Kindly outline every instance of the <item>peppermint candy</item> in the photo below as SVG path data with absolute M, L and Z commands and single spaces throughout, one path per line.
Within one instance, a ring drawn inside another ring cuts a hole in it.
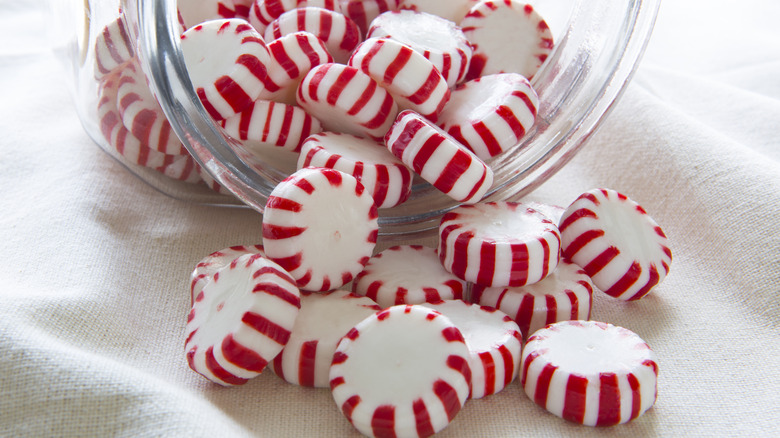
M 645 296 L 657 285 L 662 282 L 668 273 L 672 258 L 666 236 L 660 227 L 639 204 L 621 193 L 611 189 L 594 189 L 580 195 L 565 211 L 560 222 L 563 255 L 584 269 L 597 287 L 608 295 L 624 300 L 636 300 Z
M 304 140 L 312 134 L 322 131 L 321 123 L 299 107 L 271 101 L 257 100 L 250 107 L 235 115 L 227 118 L 220 123 L 226 134 L 237 140 L 249 151 L 255 154 L 261 155 L 269 149 L 276 149 L 298 153 Z
M 502 153 L 519 142 L 534 124 L 539 104 L 538 96 L 528 81 L 522 75 L 512 73 L 483 76 L 459 85 L 453 90 L 449 101 L 445 106 L 439 118 L 440 126 L 452 136 L 466 146 L 480 158 L 486 160 Z
M 401 42 L 411 47 L 431 61 L 445 79 L 450 88 L 464 79 L 472 54 L 471 45 L 461 29 L 452 22 L 443 18 L 431 14 L 409 10 L 397 10 L 383 13 L 372 21 L 367 37 L 390 38 Z
M 344 290 L 335 290 L 327 293 L 303 292 L 301 298 L 301 309 L 288 341 L 281 353 L 268 365 L 279 377 L 292 384 L 311 387 L 329 387 L 329 371 L 334 353 L 339 341 L 353 326 L 382 309 L 369 298 L 359 296 Z
M 358 431 L 368 436 L 427 437 L 443 429 L 454 419 L 468 398 L 471 376 L 468 348 L 462 334 L 450 320 L 436 311 L 417 305 L 398 305 L 376 313 L 357 324 L 338 344 L 329 373 L 331 390 L 335 403 Z
M 343 63 L 347 61 L 351 53 L 360 42 L 362 37 L 361 33 L 356 24 L 342 14 L 331 10 L 315 7 L 304 7 L 283 13 L 277 18 L 265 29 L 264 37 L 270 41 L 291 33 L 302 31 L 308 32 L 314 35 L 322 41 L 336 62 Z
M 428 119 L 435 122 L 439 113 L 450 98 L 450 91 L 445 80 L 434 65 L 423 56 L 415 51 L 410 47 L 394 40 L 377 38 L 369 38 L 357 47 L 349 60 L 349 65 L 358 68 L 367 74 L 392 95 L 400 109 L 409 109 L 419 113 Z
M 127 65 L 120 73 L 117 90 L 117 106 L 124 125 L 132 134 L 149 147 L 160 152 L 173 155 L 187 154 L 186 150 L 174 133 L 158 102 L 153 95 L 146 82 L 146 77 L 138 64 L 134 62 Z
M 111 73 L 115 73 L 122 70 L 125 64 L 135 57 L 135 50 L 131 41 L 131 37 L 126 25 L 124 14 L 107 24 L 96 37 L 94 49 L 95 55 L 95 78 L 102 80 Z
M 519 369 L 522 344 L 522 336 L 517 325 L 510 317 L 494 308 L 476 305 L 457 300 L 447 300 L 423 305 L 441 313 L 452 321 L 462 333 L 470 353 L 470 366 L 472 373 L 472 378 L 470 398 L 475 399 L 482 398 L 499 392 L 509 385 L 515 378 Z
M 332 168 L 354 176 L 372 196 L 378 208 L 389 208 L 400 204 L 407 200 L 411 192 L 412 182 L 412 172 L 381 144 L 371 140 L 346 134 L 325 132 L 309 136 L 305 141 L 299 154 L 298 169 L 310 166 Z
M 493 179 L 493 172 L 485 163 L 453 138 L 422 116 L 410 110 L 405 110 L 398 114 L 396 121 L 385 136 L 385 143 L 388 149 L 405 164 L 436 188 L 455 200 L 466 204 L 479 202 L 492 185 Z
M 336 0 L 253 0 L 249 14 L 249 21 L 255 28 L 259 32 L 264 32 L 270 24 L 282 14 L 289 11 L 304 7 L 317 7 L 337 12 L 341 11 L 339 4 Z
M 465 36 L 474 47 L 473 57 L 469 67 L 468 78 L 474 78 L 489 74 L 509 72 L 518 73 L 529 79 L 533 77 L 552 51 L 553 45 L 553 37 L 548 25 L 532 6 L 515 0 L 505 0 L 497 1 L 490 0 L 477 3 L 467 14 L 460 23 Z
M 239 257 L 247 254 L 265 256 L 262 245 L 253 245 L 247 246 L 241 245 L 237 245 L 213 252 L 199 261 L 190 276 L 190 289 L 192 302 L 198 299 L 202 299 L 201 292 L 204 285 L 213 279 L 214 275 L 222 268 L 229 265 L 232 261 Z
M 221 120 L 242 111 L 247 108 L 257 99 L 264 88 L 264 82 L 270 58 L 265 42 L 260 34 L 256 32 L 247 21 L 239 19 L 208 20 L 187 30 L 181 35 L 181 48 L 190 78 L 197 94 L 207 111 L 216 120 Z
M 487 287 L 474 284 L 471 290 L 471 301 L 478 304 L 496 308 L 513 318 L 518 325 L 525 340 L 533 333 L 549 324 L 569 320 L 590 320 L 593 298 L 593 285 L 590 279 L 582 269 L 563 258 L 551 275 L 536 283 L 517 287 Z
M 354 67 L 338 64 L 330 63 L 314 67 L 305 77 L 297 89 L 297 102 L 301 107 L 320 120 L 327 130 L 360 136 L 380 140 L 392 124 L 398 112 L 397 105 L 390 94 L 367 75 Z
M 363 35 L 367 35 L 370 24 L 379 14 L 389 11 L 398 10 L 398 0 L 339 0 L 340 7 L 343 14 L 344 14 L 356 23 Z
M 262 229 L 264 249 L 268 257 L 278 263 L 289 272 L 302 290 L 325 291 L 335 289 L 351 281 L 369 260 L 375 246 L 378 231 L 376 206 L 371 196 L 354 177 L 333 169 L 308 167 L 297 171 L 277 185 L 268 198 L 264 211 Z
M 449 212 L 442 217 L 439 229 L 439 256 L 444 268 L 466 281 L 486 286 L 520 286 L 538 282 L 552 273 L 558 264 L 560 256 L 560 235 L 556 226 L 542 214 L 519 203 L 513 202 L 492 202 L 473 205 L 463 205 Z
M 288 340 L 300 307 L 300 294 L 293 279 L 278 265 L 258 254 L 247 254 L 234 259 L 231 263 L 215 272 L 211 281 L 204 285 L 189 314 L 186 330 L 185 352 L 190 368 L 213 382 L 226 386 L 243 384 L 260 374 L 266 366 L 282 349 Z
M 271 56 L 271 60 L 264 83 L 265 88 L 258 98 L 265 100 L 271 100 L 295 105 L 296 101 L 295 93 L 300 82 L 307 73 L 314 67 L 318 65 L 333 62 L 333 59 L 322 41 L 314 35 L 308 32 L 293 32 L 272 41 L 268 44 L 268 49 Z
M 655 355 L 646 342 L 630 330 L 601 322 L 589 321 L 563 321 L 549 326 L 534 333 L 529 339 L 522 353 L 521 374 L 521 384 L 525 392 L 534 402 L 555 415 L 573 422 L 590 426 L 609 426 L 629 422 L 646 412 L 655 403 L 658 368 Z
M 369 297 L 383 308 L 401 304 L 417 304 L 463 298 L 466 286 L 464 282 L 445 270 L 439 262 L 434 249 L 418 245 L 399 245 L 387 249 L 377 254 L 370 259 L 363 270 L 355 278 L 352 288 L 353 292 Z
M 401 0 L 400 4 L 400 8 L 423 12 L 435 15 L 451 21 L 457 24 L 465 17 L 468 12 L 479 0 Z

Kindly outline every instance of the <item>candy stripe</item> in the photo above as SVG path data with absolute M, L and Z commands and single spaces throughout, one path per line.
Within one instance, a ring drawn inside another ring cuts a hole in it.
M 584 269 L 597 287 L 609 295 L 625 300 L 636 300 L 642 298 L 664 279 L 668 273 L 672 258 L 666 237 L 655 222 L 640 205 L 617 191 L 606 189 L 594 189 L 579 196 L 565 211 L 560 222 L 563 254 Z M 611 227 L 607 224 L 620 224 Z
M 585 412 L 587 404 L 587 393 L 588 379 L 584 377 L 575 375 L 570 375 L 567 382 L 565 399 L 562 417 L 567 420 L 579 423 L 584 421 Z
M 234 339 L 233 335 L 228 335 L 223 341 L 221 345 L 221 349 L 225 359 L 235 365 L 245 369 L 259 373 L 267 365 L 267 360 L 258 354 L 253 350 L 242 345 Z
M 391 247 L 371 257 L 362 271 L 358 273 L 352 285 L 352 291 L 359 295 L 367 296 L 376 302 L 382 308 L 400 304 L 418 304 L 443 300 L 462 299 L 465 288 L 465 283 L 443 269 L 439 262 L 434 249 L 418 245 L 401 245 Z M 400 284 L 397 280 L 401 274 L 405 281 Z
M 114 72 L 119 71 L 121 67 L 135 56 L 135 52 L 125 25 L 124 16 L 120 16 L 115 20 L 109 23 L 98 35 L 95 41 L 94 53 L 95 61 L 95 78 L 101 79 Z
M 259 153 L 269 148 L 294 152 L 298 152 L 304 140 L 311 135 L 322 130 L 321 123 L 302 109 L 291 105 L 270 101 L 257 100 L 245 110 L 220 122 L 226 134 L 239 141 L 247 150 Z
M 472 286 L 472 301 L 480 305 L 494 307 L 511 316 L 519 326 L 523 336 L 527 338 L 532 333 L 551 323 L 568 320 L 589 320 L 592 304 L 593 286 L 587 274 L 574 264 L 563 259 L 552 275 L 536 283 L 518 287 L 488 287 L 477 285 Z
M 265 367 L 282 349 L 289 338 L 292 327 L 300 307 L 299 291 L 288 274 L 277 265 L 255 251 L 240 246 L 214 253 L 202 261 L 193 273 L 204 272 L 207 276 L 211 271 L 209 267 L 216 270 L 200 290 L 198 299 L 194 300 L 187 324 L 188 333 L 185 350 L 191 368 L 214 382 L 224 385 L 238 385 L 259 374 Z M 242 253 L 228 263 L 225 258 Z M 250 287 L 237 288 L 235 284 L 244 284 Z M 206 355 L 201 357 L 201 350 Z
M 284 180 L 274 189 L 269 197 L 270 203 L 264 211 L 262 230 L 266 255 L 284 267 L 295 280 L 300 288 L 312 291 L 324 291 L 337 288 L 350 280 L 362 269 L 376 244 L 377 226 L 377 209 L 371 197 L 353 176 L 332 169 L 309 167 L 298 170 Z M 330 212 L 320 206 L 332 205 L 332 199 L 338 199 L 344 211 L 351 211 L 349 218 L 341 214 L 342 208 Z M 278 205 L 293 206 L 297 212 L 273 207 Z M 324 252 L 319 248 L 329 248 L 332 252 Z
M 356 48 L 349 61 L 349 65 L 358 68 L 371 77 L 380 85 L 388 90 L 401 109 L 410 109 L 421 114 L 434 122 L 450 96 L 450 92 L 445 80 L 431 62 L 408 46 L 390 39 L 370 38 L 362 43 Z
M 400 42 L 409 46 L 430 61 L 446 82 L 448 87 L 452 88 L 465 77 L 466 67 L 470 61 L 472 53 L 472 47 L 461 30 L 455 23 L 435 15 L 421 13 L 406 9 L 383 13 L 373 20 L 367 34 L 367 38 L 389 38 Z
M 465 203 L 475 203 L 483 197 L 493 183 L 493 173 L 487 165 L 421 116 L 411 111 L 407 110 L 400 113 L 385 138 L 386 147 L 403 162 L 435 187 L 457 201 Z
M 523 370 L 521 384 L 526 394 L 535 402 L 557 416 L 576 423 L 592 426 L 609 426 L 628 422 L 638 417 L 653 405 L 656 396 L 657 366 L 652 351 L 637 335 L 625 329 L 600 322 L 566 321 L 556 323 L 538 331 L 528 341 L 523 351 L 521 366 Z M 557 364 L 550 361 L 564 350 L 571 359 Z M 618 366 L 600 359 L 605 356 L 617 358 Z
M 530 79 L 538 70 L 553 48 L 552 33 L 544 20 L 530 5 L 514 1 L 484 0 L 471 8 L 460 23 L 465 36 L 475 46 L 473 60 L 479 60 L 470 66 L 468 78 L 472 79 L 482 76 L 504 72 L 512 72 L 520 74 Z M 495 34 L 500 34 L 503 38 L 495 38 Z
M 304 7 L 285 12 L 272 21 L 264 31 L 265 38 L 270 41 L 295 32 L 309 32 L 321 40 L 335 61 L 341 63 L 346 63 L 351 53 L 361 40 L 361 33 L 355 23 L 341 13 L 317 7 Z
M 613 373 L 602 373 L 599 377 L 599 408 L 596 426 L 611 426 L 619 423 L 620 419 L 620 411 L 621 395 L 618 386 L 618 376 Z
M 398 205 L 407 200 L 411 192 L 412 175 L 410 170 L 386 149 L 374 141 L 344 134 L 328 132 L 309 136 L 302 146 L 297 166 L 299 169 L 309 166 L 332 168 L 354 176 L 372 196 L 378 208 L 386 208 Z
M 379 141 L 392 124 L 398 111 L 397 106 L 387 91 L 380 87 L 367 75 L 352 67 L 338 64 L 323 64 L 312 69 L 303 80 L 298 89 L 297 99 L 300 106 L 321 121 L 326 130 L 366 137 Z
M 479 157 L 484 160 L 502 153 L 520 142 L 524 135 L 534 125 L 538 103 L 538 96 L 526 78 L 516 73 L 504 73 L 484 76 L 460 85 L 453 90 L 450 100 L 445 106 L 440 116 L 440 123 L 443 129 L 474 152 Z
M 271 60 L 268 50 L 262 37 L 242 19 L 227 19 L 223 20 L 210 20 L 189 29 L 182 34 L 182 49 L 190 77 L 197 93 L 210 115 L 217 120 L 222 120 L 246 109 L 259 97 L 264 88 L 264 81 L 267 75 L 267 67 Z M 201 48 L 207 45 L 212 48 L 205 57 Z
M 332 394 L 336 403 L 350 422 L 362 433 L 369 436 L 429 436 L 442 430 L 454 419 L 468 397 L 471 373 L 468 361 L 468 351 L 462 335 L 453 336 L 444 333 L 456 329 L 452 322 L 430 309 L 416 305 L 402 305 L 388 308 L 365 319 L 356 325 L 354 331 L 361 333 L 352 337 L 344 337 L 339 343 L 330 372 Z M 369 373 L 380 376 L 388 372 L 386 364 L 372 354 L 366 354 L 364 349 L 395 348 L 383 342 L 389 332 L 400 341 L 399 345 L 405 342 L 421 342 L 427 345 L 425 358 L 418 355 L 405 355 L 400 349 L 394 357 L 401 364 L 398 369 L 404 373 L 410 384 L 396 394 L 396 388 L 379 389 L 374 385 L 365 388 L 366 379 L 357 377 L 355 373 Z M 420 364 L 426 363 L 426 370 L 421 372 Z M 357 409 L 355 401 L 361 404 Z

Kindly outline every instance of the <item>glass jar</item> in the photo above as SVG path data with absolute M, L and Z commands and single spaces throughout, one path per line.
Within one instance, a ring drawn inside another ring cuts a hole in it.
M 179 42 L 181 27 L 177 19 L 176 0 L 145 1 L 141 0 L 51 0 L 51 12 L 59 44 L 57 50 L 66 64 L 78 113 L 85 129 L 99 145 L 141 179 L 172 198 L 196 203 L 224 206 L 248 206 L 262 213 L 266 200 L 274 186 L 291 172 L 291 168 L 275 159 L 248 164 L 234 143 L 208 115 L 194 91 L 185 67 Z M 599 126 L 622 93 L 636 68 L 652 31 L 661 0 L 538 0 L 528 2 L 545 17 L 555 37 L 554 50 L 531 81 L 540 99 L 536 122 L 519 144 L 488 162 L 494 172 L 494 183 L 484 201 L 517 200 L 539 186 L 569 161 Z M 97 102 L 99 82 L 95 77 L 95 42 L 106 25 L 116 18 L 121 9 L 130 39 L 151 88 L 174 132 L 205 172 L 228 191 L 228 195 L 216 193 L 203 184 L 190 184 L 169 178 L 157 171 L 126 161 L 105 139 L 98 125 Z M 416 181 L 408 201 L 394 208 L 380 210 L 380 235 L 387 239 L 408 239 L 434 233 L 441 216 L 458 204 L 423 181 Z

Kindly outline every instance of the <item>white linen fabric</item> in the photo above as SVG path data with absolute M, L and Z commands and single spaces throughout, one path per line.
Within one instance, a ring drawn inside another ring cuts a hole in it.
M 268 372 L 240 387 L 223 389 L 189 370 L 183 353 L 184 329 L 189 308 L 188 276 L 198 259 L 229 245 L 260 243 L 261 216 L 251 210 L 205 207 L 172 200 L 144 184 L 92 143 L 80 126 L 59 66 L 46 46 L 34 2 L 0 1 L 0 255 L 0 436 L 187 436 L 330 437 L 359 436 L 337 409 L 327 389 L 296 388 Z M 656 29 L 641 67 L 620 101 L 595 135 L 567 166 L 528 198 L 565 206 L 585 190 L 603 186 L 619 190 L 643 205 L 667 233 L 674 257 L 667 280 L 642 301 L 626 303 L 598 294 L 592 317 L 634 330 L 654 348 L 660 365 L 657 404 L 643 416 L 629 424 L 606 428 L 577 426 L 546 413 L 525 396 L 517 381 L 498 395 L 470 401 L 441 436 L 769 436 L 780 422 L 780 226 L 780 26 L 780 1 L 673 0 L 662 4 Z

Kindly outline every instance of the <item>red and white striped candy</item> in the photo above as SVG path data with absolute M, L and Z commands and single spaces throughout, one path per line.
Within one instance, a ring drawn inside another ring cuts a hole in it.
M 187 29 L 209 20 L 219 19 L 246 18 L 249 11 L 248 0 L 177 0 L 177 8 L 180 21 L 186 30 Z
M 172 131 L 171 127 L 160 106 L 150 90 L 143 72 L 136 63 L 129 63 L 122 71 L 119 77 L 117 93 L 117 100 L 118 110 L 126 128 L 142 142 L 151 148 L 164 153 L 174 155 L 188 154 L 186 150 L 179 139 Z
M 363 38 L 356 24 L 340 13 L 317 7 L 304 7 L 283 13 L 266 28 L 264 36 L 269 41 L 276 39 L 288 34 L 301 31 L 312 33 L 322 41 L 336 62 L 346 63 L 350 55 Z
M 338 344 L 330 370 L 330 385 L 334 401 L 354 427 L 364 435 L 375 437 L 427 437 L 442 430 L 453 420 L 468 398 L 471 378 L 471 371 L 468 363 L 469 353 L 462 334 L 450 320 L 433 310 L 417 305 L 402 305 L 391 307 L 367 318 L 356 325 Z
M 389 11 L 398 10 L 398 0 L 339 0 L 342 13 L 354 21 L 361 31 L 362 35 L 366 35 L 371 23 L 376 17 L 382 13 Z
M 446 19 L 458 24 L 465 17 L 468 12 L 479 0 L 400 0 L 400 8 L 423 12 L 435 15 Z
M 263 100 L 272 100 L 289 104 L 296 104 L 295 93 L 300 82 L 307 73 L 315 66 L 322 64 L 333 62 L 332 57 L 321 40 L 309 32 L 295 32 L 283 36 L 269 43 L 268 47 L 271 58 L 271 62 L 268 68 L 265 83 L 265 89 L 258 97 Z
M 353 292 L 369 297 L 383 308 L 401 304 L 417 304 L 463 298 L 465 283 L 445 270 L 439 262 L 434 249 L 418 245 L 401 245 L 389 248 L 373 256 L 355 279 L 352 286 Z
M 152 168 L 161 168 L 170 163 L 171 156 L 152 149 L 135 137 L 124 125 L 117 109 L 118 75 L 108 77 L 101 85 L 99 89 L 99 98 L 97 112 L 100 129 L 107 142 L 123 157 L 130 163 Z
M 301 309 L 288 342 L 282 352 L 268 365 L 279 377 L 292 384 L 311 387 L 329 387 L 329 370 L 338 342 L 347 332 L 364 319 L 381 310 L 371 299 L 356 295 L 345 290 L 336 290 L 326 293 L 315 293 L 303 292 L 301 298 Z
M 466 303 L 460 300 L 451 300 L 425 305 L 441 313 L 452 321 L 462 333 L 470 353 L 470 366 L 472 373 L 472 380 L 470 398 L 477 399 L 500 392 L 514 380 L 519 369 L 522 345 L 522 336 L 516 323 L 504 313 L 493 308 Z
M 249 21 L 255 28 L 259 32 L 264 33 L 269 24 L 284 13 L 298 8 L 307 7 L 317 7 L 337 12 L 341 12 L 340 7 L 337 0 L 253 0 L 249 15 Z
M 203 286 L 201 298 L 193 303 L 186 328 L 187 336 L 185 344 L 186 357 L 191 368 L 211 381 L 223 385 L 239 385 L 260 374 L 266 366 L 282 349 L 288 341 L 300 308 L 300 295 L 294 281 L 281 267 L 258 254 L 247 254 L 237 258 L 214 274 L 211 281 Z
M 258 254 L 265 257 L 262 245 L 245 246 L 241 245 L 237 245 L 214 252 L 199 261 L 190 276 L 190 287 L 192 302 L 202 298 L 201 292 L 204 285 L 213 279 L 214 274 L 240 256 L 251 254 Z
M 536 403 L 555 415 L 573 422 L 590 426 L 608 426 L 625 423 L 638 417 L 651 408 L 656 399 L 658 366 L 655 355 L 646 342 L 630 330 L 601 322 L 589 321 L 564 321 L 552 325 L 538 331 L 531 336 L 523 350 L 521 368 L 521 384 L 526 394 Z
M 611 296 L 625 300 L 636 300 L 642 298 L 666 278 L 672 259 L 666 236 L 660 227 L 639 204 L 619 192 L 609 189 L 594 189 L 580 195 L 565 211 L 559 224 L 561 233 L 563 255 L 584 269 L 599 289 Z
M 325 132 L 309 136 L 302 145 L 297 166 L 299 169 L 310 166 L 332 168 L 354 176 L 372 196 L 378 208 L 389 208 L 400 204 L 407 200 L 411 192 L 412 182 L 412 172 L 381 144 L 371 140 L 346 134 Z
M 354 67 L 330 63 L 314 67 L 306 76 L 298 87 L 297 96 L 297 103 L 308 112 L 319 119 L 326 130 L 368 137 L 379 141 L 392 124 L 398 112 L 398 108 L 391 95 L 367 75 Z
M 260 154 L 270 148 L 277 148 L 287 151 L 298 152 L 304 140 L 310 135 L 323 130 L 320 122 L 299 107 L 271 101 L 257 100 L 247 109 L 220 122 L 226 134 L 237 140 L 250 152 Z
M 249 23 L 241 19 L 210 20 L 193 27 L 184 32 L 181 37 L 181 46 L 188 72 L 196 92 L 207 111 L 216 120 L 221 120 L 242 111 L 247 108 L 258 98 L 264 87 L 267 66 L 270 62 L 270 56 L 262 36 L 253 29 Z
M 558 264 L 560 256 L 560 235 L 556 226 L 542 214 L 519 203 L 503 201 L 461 206 L 447 213 L 442 217 L 439 229 L 439 257 L 444 267 L 458 277 L 470 282 L 486 286 L 519 286 L 536 283 L 551 274 Z
M 512 73 L 483 76 L 459 85 L 452 93 L 450 100 L 445 106 L 439 118 L 439 123 L 442 128 L 474 152 L 481 159 L 486 160 L 503 152 L 517 144 L 535 122 L 539 101 L 536 93 L 527 80 L 522 75 Z
M 234 17 L 243 19 L 248 20 L 250 14 L 250 10 L 254 2 L 253 0 L 232 0 L 233 6 Z M 231 16 L 227 18 L 232 18 Z
M 369 38 L 358 46 L 349 61 L 349 65 L 359 69 L 367 74 L 392 95 L 400 109 L 410 109 L 421 114 L 430 120 L 436 122 L 438 115 L 450 98 L 450 91 L 444 78 L 434 65 L 422 55 L 403 43 L 394 40 L 382 38 Z
M 429 59 L 440 72 L 450 88 L 464 79 L 472 54 L 472 48 L 460 28 L 450 21 L 431 14 L 406 10 L 384 12 L 373 20 L 367 37 L 390 38 L 401 42 L 409 46 Z
M 100 130 L 109 145 L 113 148 L 125 159 L 131 163 L 151 168 L 171 178 L 190 183 L 195 183 L 201 181 L 197 164 L 189 154 L 173 155 L 160 152 L 151 148 L 130 132 L 124 125 L 121 117 L 117 108 L 117 96 L 119 81 L 119 75 L 115 74 L 104 79 L 99 88 L 99 98 L 97 111 Z
M 268 198 L 264 211 L 262 228 L 264 249 L 268 257 L 278 263 L 290 273 L 302 290 L 325 291 L 335 289 L 351 281 L 356 274 L 361 271 L 373 252 L 378 234 L 377 209 L 371 196 L 355 178 L 337 170 L 311 167 L 298 170 L 276 186 Z
M 487 287 L 473 284 L 471 291 L 471 301 L 480 305 L 494 307 L 509 315 L 518 324 L 524 338 L 547 325 L 560 321 L 573 320 L 590 320 L 592 305 L 593 286 L 587 274 L 577 266 L 563 258 L 551 275 L 536 283 L 517 287 Z
M 553 49 L 553 38 L 552 33 L 544 19 L 535 11 L 531 5 L 522 3 L 516 0 L 484 0 L 475 5 L 460 23 L 462 29 L 468 40 L 475 48 L 467 76 L 471 79 L 490 74 L 508 72 L 518 73 L 530 79 L 539 69 Z
M 493 172 L 484 162 L 449 135 L 420 115 L 409 109 L 398 114 L 396 121 L 385 136 L 385 144 L 392 153 L 424 179 L 436 188 L 457 201 L 464 203 L 474 203 L 480 201 L 493 183 Z
M 131 41 L 131 37 L 124 20 L 124 13 L 115 20 L 106 25 L 96 37 L 94 50 L 95 64 L 95 78 L 102 79 L 111 73 L 120 71 L 123 66 L 135 56 L 135 50 Z

